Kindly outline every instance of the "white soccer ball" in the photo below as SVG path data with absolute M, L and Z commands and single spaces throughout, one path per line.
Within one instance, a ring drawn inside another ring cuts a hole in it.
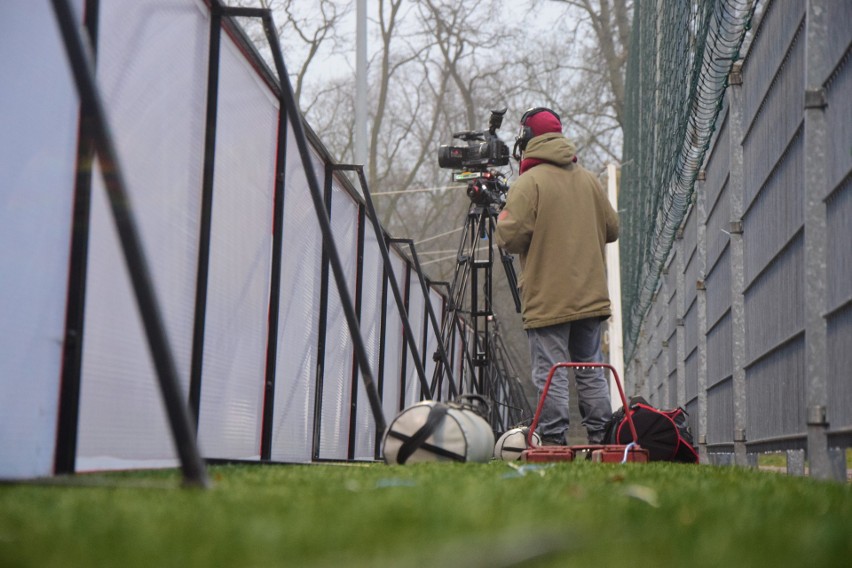
M 517 427 L 508 430 L 500 436 L 495 445 L 493 454 L 495 459 L 506 461 L 515 461 L 520 459 L 522 452 L 528 448 L 527 439 L 529 427 Z M 540 445 L 541 441 L 538 433 L 534 433 L 533 437 L 536 445 Z

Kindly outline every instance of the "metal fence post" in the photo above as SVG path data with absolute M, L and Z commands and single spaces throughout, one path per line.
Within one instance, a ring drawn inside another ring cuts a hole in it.
M 744 134 L 743 117 L 743 87 L 742 60 L 734 63 L 730 76 L 728 95 L 728 118 L 730 157 L 728 189 L 728 195 L 730 210 L 730 231 L 729 242 L 731 269 L 731 321 L 733 357 L 732 379 L 733 399 L 733 432 L 735 463 L 740 466 L 747 466 L 747 401 L 745 365 L 746 361 L 746 335 L 744 289 L 745 285 L 744 236 L 742 229 L 742 220 L 744 213 L 744 167 L 742 142 Z
M 707 272 L 707 245 L 706 230 L 707 214 L 706 205 L 707 201 L 703 169 L 699 174 L 694 195 L 695 199 L 693 214 L 698 214 L 697 221 L 696 257 L 698 265 L 699 283 L 696 291 L 697 327 L 698 346 L 697 351 L 698 362 L 697 369 L 698 427 L 699 449 L 699 457 L 702 462 L 707 459 L 708 410 L 707 405 L 707 340 L 706 336 L 707 324 L 707 300 L 704 282 Z
M 805 452 L 802 450 L 786 450 L 786 471 L 788 475 L 795 476 L 803 476 L 805 473 Z
M 824 315 L 827 303 L 827 262 L 826 258 L 827 238 L 826 205 L 823 198 L 827 182 L 826 169 L 826 131 L 825 112 L 826 102 L 823 81 L 825 76 L 827 24 L 825 0 L 809 0 L 806 8 L 805 41 L 804 153 L 804 193 L 805 197 L 804 242 L 805 358 L 805 387 L 807 403 L 807 442 L 811 476 L 826 479 L 833 477 L 827 438 L 828 423 L 827 414 L 827 324 Z
M 661 394 L 659 406 L 665 408 L 670 408 L 672 405 L 671 393 L 669 391 L 669 383 L 668 379 L 670 366 L 669 345 L 669 323 L 671 319 L 670 311 L 672 310 L 669 299 L 671 294 L 668 276 L 672 261 L 670 260 L 663 271 L 663 279 L 661 290 L 663 293 L 660 301 L 664 302 L 661 329 L 661 348 L 658 378 L 659 384 L 658 390 Z
M 687 400 L 686 395 L 686 331 L 684 323 L 686 308 L 685 300 L 686 296 L 686 285 L 684 272 L 685 268 L 683 231 L 679 230 L 676 235 L 675 245 L 676 249 L 676 264 L 674 268 L 677 272 L 676 276 L 677 298 L 676 302 L 677 316 L 677 393 L 676 406 L 686 407 Z

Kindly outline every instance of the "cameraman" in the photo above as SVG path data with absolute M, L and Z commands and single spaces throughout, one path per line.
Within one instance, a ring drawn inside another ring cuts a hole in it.
M 520 175 L 509 190 L 506 205 L 498 216 L 496 243 L 508 252 L 519 254 L 522 273 L 520 279 L 523 323 L 528 335 L 532 368 L 532 380 L 540 395 L 552 366 L 558 362 L 601 362 L 601 324 L 611 313 L 605 270 L 605 244 L 618 239 L 619 220 L 596 177 L 576 162 L 575 147 L 562 133 L 561 119 L 553 110 L 539 107 L 528 110 L 523 116 L 513 155 L 520 163 Z M 590 444 L 603 443 L 604 428 L 611 415 L 609 388 L 602 368 L 575 369 L 580 411 Z M 553 378 L 539 423 L 539 432 L 545 445 L 565 445 L 569 421 L 569 389 L 567 368 L 560 368 Z

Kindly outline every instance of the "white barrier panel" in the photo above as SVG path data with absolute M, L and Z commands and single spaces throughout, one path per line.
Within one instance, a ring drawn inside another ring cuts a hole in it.
M 417 274 L 412 270 L 411 272 L 408 311 L 410 327 L 414 335 L 415 341 L 421 362 L 422 363 L 424 352 L 424 324 L 428 317 L 425 311 L 425 300 Z M 406 353 L 406 369 L 404 402 L 403 409 L 421 400 L 422 386 L 414 362 L 414 355 L 409 348 Z M 426 379 L 427 383 L 432 379 L 427 374 Z
M 206 92 L 206 62 L 209 26 L 207 12 L 184 0 L 146 0 L 132 3 L 100 2 L 98 78 L 122 169 L 182 386 L 188 391 L 194 309 Z M 87 283 L 77 463 L 77 470 L 170 465 L 178 463 L 151 357 L 99 170 L 93 178 L 89 261 Z
M 362 283 L 360 327 L 374 383 L 378 389 L 380 345 L 382 328 L 381 317 L 382 286 L 384 267 L 381 253 L 373 226 L 365 216 L 365 223 L 362 274 Z M 365 387 L 359 370 L 356 403 L 355 438 L 354 459 L 359 460 L 369 460 L 375 458 L 375 443 L 376 431 L 375 422 Z
M 389 281 L 386 299 L 386 316 L 384 334 L 385 349 L 384 354 L 382 387 L 381 392 L 384 414 L 388 422 L 394 418 L 402 408 L 400 401 L 400 394 L 402 363 L 402 351 L 405 341 L 404 330 L 400 311 L 395 298 Z M 408 268 L 401 256 L 394 250 L 389 250 L 390 263 L 401 293 L 405 295 L 405 275 Z
M 0 478 L 18 479 L 54 473 L 75 176 L 79 103 L 55 19 L 47 0 L 1 4 L 0 15 L 0 130 L 11 135 L 0 138 L 0 299 Z M 202 0 L 103 0 L 99 3 L 97 80 L 182 390 L 188 395 L 192 360 L 205 144 L 210 13 Z M 278 101 L 241 48 L 223 31 L 219 81 L 216 150 L 199 427 L 202 456 L 215 458 L 259 460 L 264 409 L 278 116 Z M 311 462 L 317 448 L 322 459 L 373 459 L 377 430 L 363 382 L 353 385 L 353 343 L 330 270 L 322 398 L 317 400 L 322 238 L 292 128 L 288 124 L 279 324 L 270 457 L 274 461 Z M 75 469 L 79 471 L 176 466 L 178 461 L 152 358 L 97 161 L 93 166 Z M 406 363 L 406 391 L 401 390 L 404 337 L 400 312 L 390 290 L 384 298 L 387 322 L 381 321 L 384 268 L 372 227 L 365 227 L 361 329 L 375 380 L 382 374 L 381 402 L 388 420 L 422 396 L 413 361 Z M 339 182 L 333 186 L 332 229 L 351 293 L 355 293 L 359 204 Z M 431 374 L 434 331 L 424 349 L 424 303 L 417 276 L 411 276 L 410 323 Z M 409 268 L 399 252 L 391 251 L 393 269 L 403 289 Z M 316 150 L 309 157 L 321 184 L 326 165 Z M 353 386 L 357 395 L 356 416 L 351 416 Z M 315 441 L 316 411 L 323 417 Z
M 325 361 L 322 382 L 322 400 L 320 452 L 319 456 L 324 459 L 346 459 L 348 455 L 353 356 L 354 349 L 350 331 L 342 307 L 336 282 L 329 266 L 328 301 L 326 324 Z M 330 218 L 350 297 L 354 308 L 354 296 L 356 289 L 358 211 L 355 203 L 347 193 L 338 186 L 336 180 L 332 187 L 331 210 Z
M 320 293 L 322 238 L 292 128 L 288 123 L 284 210 L 281 297 L 276 370 L 275 403 L 271 458 L 278 461 L 311 462 L 312 453 L 312 429 L 314 413 L 316 358 L 318 339 L 318 320 Z
M 0 480 L 50 475 L 53 469 L 65 317 L 79 102 L 53 11 L 46 0 L 27 2 L 3 2 L 0 11 L 0 191 L 0 367 Z
M 425 373 L 427 381 L 431 386 L 435 370 L 438 363 L 435 358 L 438 353 L 439 336 L 435 332 L 428 310 L 424 315 L 424 321 L 426 328 L 426 341 L 422 355 L 425 359 Z M 428 292 L 429 300 L 439 326 L 441 322 L 443 303 L 441 296 L 435 289 L 429 287 Z M 446 371 L 444 371 L 440 390 L 436 390 L 435 399 L 446 401 L 448 394 L 449 377 Z
M 199 424 L 199 435 L 206 457 L 259 460 L 260 454 L 267 344 L 272 240 L 272 227 L 278 122 L 278 102 L 267 86 L 262 82 L 227 34 L 223 33 L 221 48 L 215 174 L 214 178 L 208 296 Z

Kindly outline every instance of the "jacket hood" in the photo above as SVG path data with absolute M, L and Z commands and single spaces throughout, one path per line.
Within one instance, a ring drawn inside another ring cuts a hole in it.
M 524 159 L 533 159 L 546 161 L 560 166 L 564 166 L 574 162 L 576 151 L 575 145 L 561 133 L 548 133 L 532 138 L 529 142 L 523 156 Z

